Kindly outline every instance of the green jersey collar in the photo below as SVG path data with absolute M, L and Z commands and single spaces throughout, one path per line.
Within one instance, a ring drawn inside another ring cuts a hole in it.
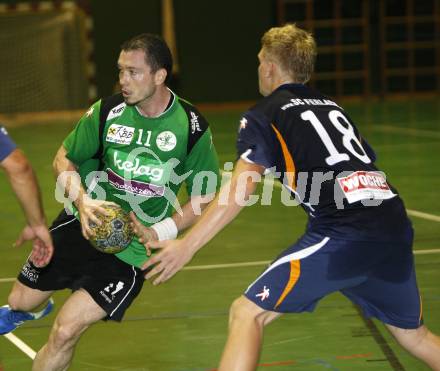
M 177 98 L 176 94 L 170 89 L 167 87 L 168 90 L 171 94 L 171 99 L 172 103 L 167 106 L 166 110 L 159 115 L 154 117 L 149 117 L 142 114 L 137 106 L 135 106 L 135 108 L 138 114 L 144 118 L 149 119 L 159 119 L 165 116 L 169 113 L 174 110 L 175 105 Z

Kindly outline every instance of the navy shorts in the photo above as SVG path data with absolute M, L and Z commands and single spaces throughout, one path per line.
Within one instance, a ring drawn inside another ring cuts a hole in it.
M 88 292 L 93 299 L 107 314 L 106 320 L 121 321 L 125 312 L 140 292 L 144 282 L 144 273 L 138 268 L 122 261 L 114 255 L 100 252 L 93 247 L 82 235 L 80 222 L 73 216 L 69 216 L 63 210 L 53 223 L 50 229 L 55 249 L 50 263 L 44 268 L 36 268 L 29 259 L 24 265 L 18 277 L 19 282 L 31 288 L 46 291 L 66 289 L 76 290 L 81 288 Z
M 248 288 L 244 294 L 247 298 L 265 310 L 283 313 L 313 311 L 320 299 L 333 292 L 340 291 L 353 302 L 361 307 L 366 317 L 374 317 L 385 323 L 404 329 L 416 329 L 422 324 L 421 301 L 416 280 L 412 247 L 412 230 L 407 240 L 391 242 L 351 241 L 331 238 L 313 233 L 306 233 L 293 245 L 284 251 Z

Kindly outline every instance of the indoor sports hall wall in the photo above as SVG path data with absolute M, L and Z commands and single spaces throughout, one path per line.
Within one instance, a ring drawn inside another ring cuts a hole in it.
M 319 46 L 316 73 L 311 83 L 330 96 L 382 97 L 404 93 L 440 93 L 440 0 L 239 0 L 208 1 L 204 0 L 173 0 L 175 40 L 179 67 L 172 85 L 180 94 L 195 102 L 225 102 L 254 100 L 258 98 L 257 83 L 257 55 L 261 36 L 269 27 L 286 22 L 294 22 L 312 31 L 315 35 Z M 114 91 L 117 80 L 116 62 L 120 44 L 129 37 L 142 32 L 162 33 L 164 14 L 162 7 L 165 0 L 126 0 L 122 1 L 78 0 L 76 4 L 87 11 L 93 20 L 92 32 L 94 72 L 93 82 L 97 88 L 96 96 L 107 96 Z M 0 4 L 17 4 L 15 0 L 0 0 Z M 43 3 L 34 1 L 30 4 Z

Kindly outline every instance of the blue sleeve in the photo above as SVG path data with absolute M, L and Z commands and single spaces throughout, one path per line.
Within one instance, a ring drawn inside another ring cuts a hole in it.
M 0 126 L 0 162 L 2 161 L 12 153 L 17 147 L 16 145 L 12 140 L 4 127 Z
M 246 112 L 240 121 L 237 143 L 237 152 L 238 158 L 241 158 L 249 162 L 255 163 L 268 169 L 276 165 L 274 159 L 273 151 L 276 145 L 273 143 L 274 135 L 269 125 L 265 121 L 254 116 L 251 112 Z

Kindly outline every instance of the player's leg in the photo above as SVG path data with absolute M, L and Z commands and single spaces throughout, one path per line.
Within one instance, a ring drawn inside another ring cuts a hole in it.
M 28 320 L 38 319 L 49 313 L 53 307 L 53 302 L 49 300 L 53 291 L 67 287 L 70 281 L 69 276 L 75 264 L 67 260 L 65 257 L 75 251 L 78 246 L 78 240 L 71 234 L 75 232 L 74 224 L 79 224 L 75 217 L 68 215 L 63 211 L 53 223 L 50 229 L 55 248 L 54 254 L 50 263 L 46 267 L 38 268 L 28 259 L 23 266 L 8 298 L 8 305 L 4 306 L 0 308 L 0 334 L 4 334 L 12 331 L 18 326 Z M 42 309 L 40 313 L 32 313 L 28 311 Z M 43 304 L 45 304 L 44 308 L 39 307 Z
M 14 330 L 26 321 L 39 319 L 49 314 L 53 308 L 53 302 L 50 298 L 52 291 L 42 291 L 28 287 L 17 281 L 14 285 L 13 289 L 10 294 L 8 300 L 8 305 L 0 307 L 0 335 L 6 334 Z
M 90 263 L 84 262 L 84 268 L 88 279 L 82 281 L 82 289 L 74 293 L 63 306 L 55 321 L 47 343 L 39 352 L 35 360 L 33 370 L 43 371 L 64 370 L 68 367 L 73 356 L 75 347 L 82 333 L 94 323 L 104 318 L 117 321 L 121 321 L 125 312 L 140 292 L 144 282 L 144 278 L 141 270 L 123 262 L 116 257 L 109 254 L 98 253 Z
M 383 322 L 402 347 L 435 370 L 440 370 L 440 341 L 439 337 L 431 333 L 423 324 L 421 299 L 417 285 L 411 241 L 405 243 L 397 243 L 393 244 L 376 242 L 374 247 L 383 251 L 388 251 L 387 256 L 368 273 L 367 280 L 358 286 L 342 290 L 345 295 L 361 306 L 367 317 L 375 317 Z
M 38 309 L 42 304 L 47 302 L 51 295 L 52 295 L 53 291 L 43 291 L 29 287 L 18 281 L 16 281 L 13 286 L 8 298 L 8 302 L 9 306 L 12 310 L 19 311 L 32 311 Z
M 49 299 L 54 290 L 44 290 L 39 286 L 35 274 L 38 270 L 31 268 L 32 265 L 28 260 L 24 266 L 8 297 L 8 305 L 0 306 L 0 334 L 5 334 L 14 330 L 28 320 L 33 320 L 42 318 L 51 312 L 53 308 L 53 301 Z
M 261 349 L 264 327 L 283 313 L 298 313 L 306 311 L 313 311 L 319 299 L 336 290 L 346 283 L 345 281 L 329 284 L 326 275 L 329 262 L 329 255 L 327 251 L 335 248 L 328 238 L 315 234 L 306 234 L 295 244 L 286 250 L 249 286 L 244 295 L 233 303 L 230 314 L 229 335 L 221 361 L 219 371 L 248 371 L 256 369 Z
M 230 309 L 229 328 L 229 335 L 224 349 L 219 368 L 219 371 L 246 371 L 255 370 L 260 356 L 264 327 L 282 314 L 264 310 L 243 296 L 235 300 Z
M 423 325 L 416 329 L 404 329 L 386 324 L 386 326 L 393 336 L 395 337 L 399 344 L 411 354 L 424 362 L 433 370 L 440 371 L 440 337 L 431 332 Z
M 60 273 L 65 274 L 69 267 L 64 264 L 64 250 L 71 251 L 76 245 L 76 241 L 69 236 L 66 238 L 67 234 L 72 230 L 73 224 L 80 224 L 73 215 L 67 215 L 64 209 L 54 221 L 50 228 L 51 235 L 53 239 L 55 250 L 50 263 L 45 267 L 40 268 L 35 266 L 28 258 L 21 270 L 10 294 L 8 298 L 8 304 L 14 310 L 28 311 L 37 309 L 38 307 L 49 299 L 54 290 L 66 287 L 59 280 Z M 70 245 L 65 241 L 74 241 L 75 245 Z
M 47 343 L 38 352 L 33 364 L 33 371 L 45 371 L 66 370 L 70 364 L 74 351 L 76 345 L 82 333 L 94 323 L 104 318 L 107 314 L 92 298 L 85 290 L 78 290 L 72 294 L 62 307 L 56 318 Z
M 76 345 L 82 333 L 94 323 L 104 318 L 117 321 L 121 321 L 125 312 L 140 292 L 144 281 L 143 272 L 139 269 L 124 262 L 113 255 L 101 253 L 89 246 L 95 254 L 92 260 L 83 262 L 83 276 L 80 280 L 81 289 L 73 294 L 64 305 L 56 319 L 47 343 L 38 353 L 33 369 L 41 371 L 64 370 L 68 367 L 72 359 Z

